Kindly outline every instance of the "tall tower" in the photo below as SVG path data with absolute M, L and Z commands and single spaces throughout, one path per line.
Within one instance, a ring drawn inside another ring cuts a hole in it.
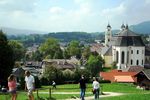
M 111 41 L 112 36 L 111 27 L 109 23 L 107 26 L 107 29 L 105 33 L 105 46 L 109 46 L 109 42 Z

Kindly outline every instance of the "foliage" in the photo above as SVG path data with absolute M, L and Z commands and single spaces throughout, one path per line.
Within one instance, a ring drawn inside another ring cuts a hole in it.
M 62 70 L 63 76 L 63 80 L 65 81 L 69 81 L 74 79 L 74 72 L 68 69 L 67 69 L 63 71 Z
M 81 75 L 84 75 L 87 81 L 87 83 L 90 79 L 91 74 L 90 73 L 87 69 L 82 69 L 76 68 L 74 73 L 75 75 L 74 76 L 74 80 L 77 82 L 79 82 L 79 80 L 81 77 Z
M 68 45 L 67 50 L 70 56 L 76 56 L 78 58 L 82 57 L 81 56 L 81 49 L 78 41 L 72 41 L 69 43 L 69 47 Z
M 60 46 L 57 40 L 53 38 L 48 38 L 45 43 L 43 43 L 40 47 L 40 52 L 42 52 L 44 57 L 50 59 L 54 59 L 52 58 L 56 59 L 60 59 L 63 58 L 62 52 L 60 48 Z
M 12 41 L 8 41 L 10 42 L 8 43 L 12 49 L 13 50 L 14 58 L 15 61 L 22 61 L 20 60 L 24 57 L 25 53 L 25 49 L 22 43 L 15 40 L 10 40 Z
M 43 77 L 47 79 L 49 84 L 51 84 L 51 83 L 53 80 L 57 83 L 55 84 L 59 84 L 63 82 L 62 77 L 63 79 L 63 75 L 61 71 L 62 70 L 57 69 L 55 66 L 51 65 L 47 65 L 45 68 L 45 70 L 43 74 Z
M 117 62 L 115 60 L 111 65 L 112 70 L 113 69 L 117 69 Z
M 103 60 L 101 56 L 90 55 L 90 56 L 87 62 L 86 66 L 87 68 L 90 72 L 92 76 L 94 76 L 98 75 L 99 76 L 98 74 L 102 69 Z
M 13 66 L 14 66 L 14 57 L 12 48 L 8 45 L 7 37 L 5 35 L 1 30 L 0 33 L 0 79 L 2 82 L 6 82 L 7 80 L 7 76 L 8 78 L 9 74 L 11 74 Z M 7 84 L 5 83 L 4 83 L 5 85 Z
M 33 52 L 32 57 L 31 59 L 35 61 L 42 61 L 43 57 L 42 53 L 38 50 L 35 52 Z
M 89 45 L 88 47 L 85 47 L 82 53 L 82 56 L 84 59 L 88 59 L 91 53 Z

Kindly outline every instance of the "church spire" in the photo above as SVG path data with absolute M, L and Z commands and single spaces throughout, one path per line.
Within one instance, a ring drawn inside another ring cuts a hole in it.
M 121 26 L 121 29 L 124 30 L 125 28 L 124 22 Z

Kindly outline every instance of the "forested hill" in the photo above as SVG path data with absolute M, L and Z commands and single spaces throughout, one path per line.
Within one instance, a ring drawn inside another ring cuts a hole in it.
M 92 42 L 96 39 L 102 39 L 105 37 L 103 36 L 105 35 L 101 34 L 102 35 L 93 33 L 81 32 L 52 32 L 54 33 L 42 34 L 37 34 L 25 35 L 21 35 L 15 36 L 17 35 L 12 35 L 10 36 L 9 34 L 8 39 L 11 40 L 17 40 L 23 42 L 24 45 L 26 46 L 30 46 L 35 43 L 38 44 L 42 43 L 48 38 L 52 38 L 50 37 L 58 39 L 61 42 L 69 42 L 73 40 L 81 41 L 88 42 L 86 43 Z

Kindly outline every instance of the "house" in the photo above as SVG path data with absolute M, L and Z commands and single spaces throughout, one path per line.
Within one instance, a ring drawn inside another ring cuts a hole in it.
M 136 81 L 136 77 L 133 76 L 137 74 L 136 72 L 122 72 L 122 70 L 113 70 L 109 72 L 100 72 L 100 78 L 101 76 L 103 80 L 108 80 L 112 82 L 116 82 L 127 83 L 135 83 Z
M 51 65 L 61 70 L 70 69 L 70 70 L 74 70 L 76 67 L 77 65 L 78 67 L 79 61 L 77 59 L 73 58 L 71 59 L 44 59 L 42 62 L 42 74 L 44 72 L 47 65 Z
M 135 77 L 137 77 L 137 85 L 144 88 L 145 89 L 149 90 L 150 88 L 150 69 L 143 69 L 143 70 L 136 74 Z
M 25 71 L 22 67 L 18 67 L 20 68 L 13 68 L 12 74 L 13 74 L 18 78 L 24 77 Z
M 25 67 L 30 67 L 37 68 L 41 68 L 42 66 L 42 62 L 34 61 L 26 61 L 24 64 Z
M 145 68 L 141 66 L 128 66 L 125 71 L 128 72 L 137 72 L 137 73 L 143 70 Z

